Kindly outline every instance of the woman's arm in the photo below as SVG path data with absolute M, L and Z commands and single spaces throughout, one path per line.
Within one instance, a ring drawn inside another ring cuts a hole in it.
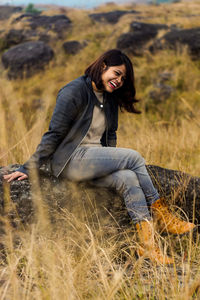
M 48 130 L 43 136 L 40 143 L 37 148 L 35 152 L 26 163 L 14 172 L 8 175 L 3 176 L 5 177 L 3 178 L 9 182 L 15 179 L 22 180 L 28 177 L 30 169 L 35 168 L 40 168 L 41 164 L 47 161 L 55 151 L 58 146 L 70 130 L 72 124 L 76 118 L 78 114 L 80 109 L 81 98 L 80 91 L 70 86 L 66 86 L 61 89 L 57 97 L 56 104 Z

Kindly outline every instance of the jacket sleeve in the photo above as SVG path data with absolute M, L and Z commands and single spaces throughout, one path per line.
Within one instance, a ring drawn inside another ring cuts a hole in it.
M 116 147 L 117 142 L 117 138 L 116 131 L 111 131 L 113 132 L 108 133 L 108 146 L 111 147 Z
M 32 168 L 38 168 L 44 163 L 48 160 L 55 151 L 58 146 L 62 141 L 69 131 L 72 124 L 77 117 L 80 109 L 81 98 L 81 94 L 78 88 L 75 89 L 71 87 L 66 86 L 62 88 L 58 94 L 56 104 L 48 130 L 43 136 L 40 143 L 37 148 L 36 151 L 25 164 L 16 170 L 28 174 L 28 171 Z

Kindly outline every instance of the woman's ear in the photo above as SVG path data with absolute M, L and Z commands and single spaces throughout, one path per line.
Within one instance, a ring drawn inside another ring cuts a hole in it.
M 107 67 L 108 66 L 104 63 L 106 62 L 103 62 L 102 67 L 102 71 L 105 71 Z

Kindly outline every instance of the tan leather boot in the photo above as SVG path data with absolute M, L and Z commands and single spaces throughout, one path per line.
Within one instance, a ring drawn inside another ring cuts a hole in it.
M 158 229 L 162 232 L 166 232 L 174 234 L 183 234 L 190 231 L 195 228 L 195 224 L 189 222 L 183 221 L 175 216 L 169 211 L 168 207 L 164 204 L 164 200 L 161 198 L 156 201 L 156 202 L 152 204 L 151 209 L 153 217 L 153 220 L 156 221 Z
M 159 247 L 156 243 L 154 237 L 154 233 L 153 222 L 151 221 L 142 221 L 138 223 L 137 222 L 136 227 L 140 244 L 139 247 L 138 251 L 137 251 L 139 256 L 144 256 L 144 258 L 148 258 L 153 262 L 155 262 L 159 264 L 172 264 L 174 260 L 170 257 L 162 253 L 161 249 Z

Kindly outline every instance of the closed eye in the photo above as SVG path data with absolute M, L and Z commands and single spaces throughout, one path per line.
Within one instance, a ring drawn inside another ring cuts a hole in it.
M 121 74 L 120 72 L 116 71 L 115 70 L 115 74 L 118 76 L 122 75 Z M 124 82 L 126 78 L 123 76 L 122 79 Z

